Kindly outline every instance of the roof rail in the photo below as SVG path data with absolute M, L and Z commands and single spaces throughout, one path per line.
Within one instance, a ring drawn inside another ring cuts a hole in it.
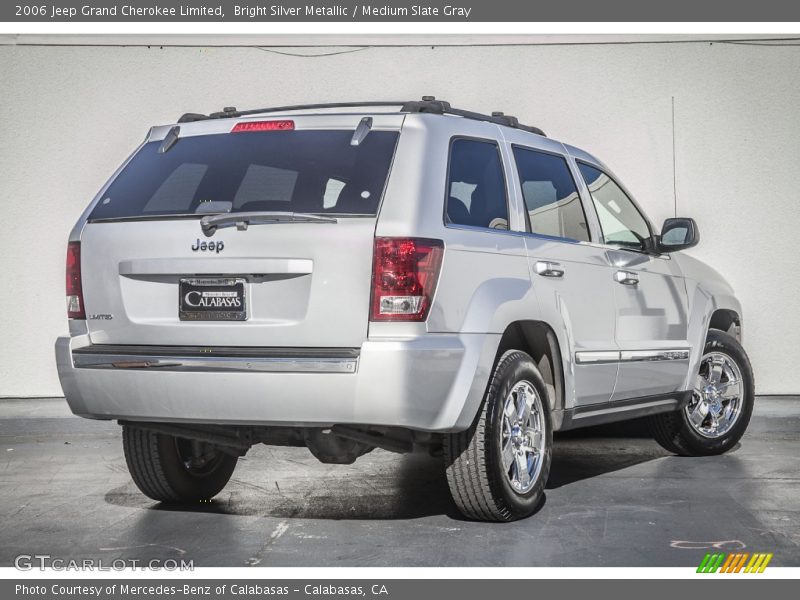
M 240 111 L 233 107 L 225 107 L 222 112 L 217 112 L 206 115 L 195 113 L 186 113 L 179 118 L 178 123 L 184 123 L 203 120 L 225 118 L 232 118 L 266 113 L 283 112 L 297 110 L 309 110 L 339 108 L 350 108 L 380 106 L 400 106 L 400 112 L 415 113 L 448 114 L 470 119 L 489 122 L 522 130 L 542 136 L 547 136 L 539 127 L 522 125 L 516 117 L 499 112 L 493 112 L 491 115 L 455 108 L 447 101 L 439 100 L 432 96 L 423 96 L 420 101 L 402 101 L 352 102 L 292 105 Z
M 225 107 L 222 112 L 217 112 L 206 115 L 195 113 L 186 113 L 179 118 L 178 123 L 183 123 L 203 120 L 225 118 L 233 118 L 266 113 L 283 112 L 297 110 L 310 110 L 353 107 L 390 106 L 401 106 L 405 104 L 405 101 L 380 101 L 378 102 L 350 102 L 292 105 L 254 109 L 240 111 L 233 107 Z
M 432 96 L 423 96 L 421 101 L 413 101 L 405 103 L 401 110 L 405 112 L 431 113 L 438 114 L 450 114 L 470 119 L 484 121 L 506 126 L 545 136 L 545 134 L 540 128 L 531 126 L 522 125 L 516 117 L 510 115 L 506 115 L 502 112 L 494 112 L 490 115 L 454 108 L 447 101 L 439 100 Z

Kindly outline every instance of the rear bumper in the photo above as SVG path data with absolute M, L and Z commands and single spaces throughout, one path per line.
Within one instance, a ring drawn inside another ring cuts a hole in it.
M 162 347 L 123 347 L 91 346 L 87 336 L 60 337 L 55 344 L 60 383 L 73 414 L 90 418 L 172 422 L 297 426 L 328 426 L 339 424 L 395 426 L 427 431 L 456 431 L 466 429 L 471 423 L 488 379 L 487 356 L 490 364 L 500 336 L 476 334 L 454 335 L 429 334 L 423 337 L 366 341 L 360 349 L 341 349 L 304 352 L 256 349 L 243 354 L 241 350 Z

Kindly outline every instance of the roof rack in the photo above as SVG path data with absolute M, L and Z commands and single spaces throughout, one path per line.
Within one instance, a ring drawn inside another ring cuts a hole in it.
M 542 136 L 547 136 L 539 127 L 522 125 L 516 117 L 499 112 L 494 112 L 490 115 L 461 109 L 453 108 L 449 102 L 438 100 L 432 96 L 423 96 L 420 101 L 403 101 L 353 102 L 292 105 L 240 111 L 233 107 L 226 107 L 221 111 L 206 115 L 195 113 L 186 113 L 179 118 L 178 123 L 185 123 L 204 120 L 226 118 L 234 118 L 267 113 L 284 112 L 298 110 L 312 110 L 338 108 L 349 108 L 380 106 L 401 106 L 400 112 L 438 114 L 448 114 L 470 119 L 489 122 L 522 130 Z
M 413 101 L 404 103 L 401 112 L 408 112 L 442 114 L 450 114 L 474 120 L 484 121 L 506 126 L 536 134 L 542 136 L 546 135 L 540 128 L 521 124 L 517 118 L 510 115 L 506 115 L 502 112 L 494 112 L 490 115 L 451 107 L 449 102 L 438 100 L 432 96 L 423 96 L 421 101 Z
M 208 115 L 193 113 L 186 113 L 179 118 L 178 123 L 184 123 L 203 120 L 226 118 L 234 118 L 266 113 L 283 112 L 298 110 L 311 110 L 354 107 L 391 106 L 401 106 L 407 103 L 404 101 L 397 101 L 395 102 L 385 101 L 379 102 L 351 102 L 291 105 L 239 111 L 234 107 L 225 107 L 222 111 L 212 113 Z

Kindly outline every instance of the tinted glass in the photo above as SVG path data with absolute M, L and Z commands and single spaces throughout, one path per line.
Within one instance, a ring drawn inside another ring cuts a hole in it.
M 514 148 L 514 154 L 532 233 L 584 241 L 590 241 L 588 227 L 577 188 L 568 167 L 566 160 L 562 157 L 522 148 Z
M 600 170 L 582 163 L 578 163 L 579 168 L 589 189 L 601 226 L 604 243 L 611 245 L 640 249 L 644 249 L 644 241 L 651 235 L 647 222 L 629 198 L 613 180 Z
M 451 146 L 446 215 L 448 223 L 478 227 L 501 229 L 508 229 L 508 213 L 505 180 L 498 147 L 495 143 L 468 139 L 456 139 Z
M 91 214 L 90 219 L 96 219 L 185 214 L 194 214 L 202 203 L 216 201 L 231 203 L 231 212 L 260 211 L 281 211 L 354 215 L 375 215 L 389 171 L 398 133 L 373 130 L 358 146 L 351 146 L 352 131 L 316 131 L 251 132 L 197 136 L 181 138 L 166 153 L 158 153 L 161 141 L 146 143 L 113 182 Z

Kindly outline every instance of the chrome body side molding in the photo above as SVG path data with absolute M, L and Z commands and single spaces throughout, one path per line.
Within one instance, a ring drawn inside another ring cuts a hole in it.
M 575 362 L 578 364 L 592 364 L 615 363 L 620 361 L 620 351 L 579 351 L 575 353 Z
M 575 353 L 575 359 L 577 364 L 592 364 L 597 363 L 620 362 L 661 361 L 684 360 L 688 360 L 690 355 L 690 349 L 679 348 L 679 349 L 639 350 L 605 351 L 579 351 Z

